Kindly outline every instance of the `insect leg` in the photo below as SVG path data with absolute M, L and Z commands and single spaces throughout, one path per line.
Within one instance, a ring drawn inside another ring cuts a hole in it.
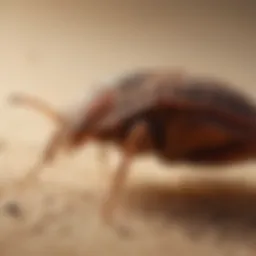
M 136 125 L 133 128 L 130 132 L 124 144 L 124 149 L 123 156 L 119 165 L 111 181 L 110 187 L 107 196 L 107 200 L 103 204 L 102 213 L 101 211 L 103 221 L 107 224 L 112 224 L 114 210 L 119 200 L 127 178 L 129 172 L 129 168 L 131 164 L 133 158 L 139 150 L 144 138 L 148 133 L 147 125 L 145 122 L 141 122 Z
M 107 145 L 101 145 L 98 149 L 97 155 L 98 153 L 99 162 L 98 167 L 100 171 L 99 172 L 100 177 L 99 177 L 101 180 L 104 174 L 104 181 L 106 177 L 107 180 L 108 179 L 110 172 L 110 165 L 108 157 L 108 152 Z
M 52 162 L 53 162 L 57 155 L 58 151 L 59 147 L 60 148 L 62 140 L 62 135 L 61 133 L 57 131 L 57 132 L 53 134 L 53 135 L 50 139 L 43 153 L 43 154 L 31 169 L 30 169 L 25 177 L 24 182 L 21 182 L 20 186 L 26 185 L 28 181 L 28 183 L 35 181 L 39 174 L 46 165 Z

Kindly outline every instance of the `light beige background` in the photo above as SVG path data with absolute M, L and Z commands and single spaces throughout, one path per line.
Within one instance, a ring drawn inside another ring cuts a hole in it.
M 22 175 L 21 170 L 33 162 L 36 156 L 35 151 L 25 148 L 34 145 L 42 146 L 52 127 L 47 120 L 32 112 L 13 108 L 6 103 L 7 96 L 14 91 L 23 91 L 40 96 L 61 109 L 72 103 L 75 98 L 90 91 L 100 81 L 140 67 L 181 67 L 193 72 L 217 76 L 232 82 L 241 89 L 250 93 L 252 97 L 256 97 L 256 52 L 255 48 L 256 42 L 256 1 L 163 1 L 78 1 L 74 0 L 30 1 L 8 1 L 0 0 L 0 114 L 1 119 L 0 136 L 10 145 L 10 151 L 2 157 L 3 178 L 15 175 Z M 72 223 L 76 228 L 67 241 L 55 235 L 54 240 L 49 230 L 41 236 L 40 240 L 33 240 L 34 255 L 46 255 L 42 248 L 47 245 L 51 245 L 47 255 L 94 255 L 116 255 L 120 253 L 127 255 L 142 255 L 147 252 L 154 256 L 162 249 L 162 255 L 170 255 L 171 250 L 173 255 L 215 255 L 221 255 L 214 245 L 204 245 L 190 242 L 181 235 L 170 235 L 158 240 L 153 239 L 135 241 L 130 247 L 117 240 L 108 238 L 108 234 L 103 233 L 99 238 L 100 246 L 89 247 L 93 251 L 89 252 L 83 239 L 91 235 L 86 233 L 86 227 L 81 230 L 77 227 L 83 224 L 82 213 Z M 90 168 L 94 170 L 96 158 L 92 162 L 89 154 L 79 162 L 72 161 L 66 169 L 54 167 L 49 173 L 48 180 L 63 181 L 73 187 L 85 187 L 85 184 L 91 185 L 90 174 L 83 169 L 91 163 Z M 24 238 L 23 246 L 17 242 L 20 238 L 16 234 L 16 226 L 9 232 L 9 226 L 4 222 L 6 232 L 10 235 L 8 239 L 3 235 L 2 240 L 6 255 L 20 255 L 21 251 L 28 255 L 28 248 L 32 246 L 30 229 L 26 226 L 20 228 Z M 69 217 L 63 221 L 70 222 Z M 173 245 L 171 239 L 176 239 Z M 38 216 L 37 223 L 41 221 Z
M 4 101 L 9 92 L 19 90 L 37 94 L 57 105 L 66 105 L 82 92 L 84 93 L 95 83 L 124 71 L 146 66 L 180 66 L 192 71 L 214 75 L 228 79 L 244 89 L 248 89 L 252 91 L 255 86 L 256 75 L 254 71 L 256 65 L 255 6 L 254 1 L 215 1 L 165 1 L 70 1 L 2 1 L 0 3 L 0 34 L 1 100 Z M 38 140 L 39 134 L 44 134 L 49 128 L 48 123 L 40 117 L 30 113 L 5 110 L 1 112 L 2 121 L 0 133 L 7 133 L 12 137 L 26 138 L 26 140 Z M 19 135 L 16 131 L 19 124 Z

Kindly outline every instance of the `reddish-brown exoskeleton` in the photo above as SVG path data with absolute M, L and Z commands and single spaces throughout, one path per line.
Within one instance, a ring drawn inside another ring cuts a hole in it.
M 44 166 L 52 162 L 60 149 L 69 150 L 77 148 L 92 140 L 104 143 L 113 142 L 121 149 L 123 156 L 111 182 L 108 199 L 104 204 L 102 215 L 107 222 L 112 220 L 114 210 L 126 180 L 129 168 L 133 158 L 141 154 L 151 153 L 156 155 L 166 162 L 181 162 L 191 164 L 215 165 L 254 159 L 256 155 L 256 107 L 248 98 L 219 80 L 205 77 L 198 77 L 187 73 L 156 70 L 148 70 L 132 73 L 118 80 L 110 87 L 106 87 L 89 103 L 81 107 L 79 114 L 67 118 L 41 103 L 39 99 L 20 94 L 12 95 L 12 101 L 18 103 L 26 103 L 41 110 L 59 122 L 59 128 L 52 136 L 42 157 L 31 174 L 35 175 Z

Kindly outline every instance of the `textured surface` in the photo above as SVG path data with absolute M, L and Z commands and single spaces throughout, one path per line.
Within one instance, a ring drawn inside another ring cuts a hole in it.
M 98 208 L 103 195 L 107 180 L 99 180 L 97 175 L 104 176 L 99 167 L 94 164 L 96 151 L 93 147 L 74 159 L 60 161 L 51 168 L 46 168 L 41 177 L 41 182 L 30 186 L 18 194 L 11 185 L 15 181 L 14 177 L 20 176 L 21 165 L 25 168 L 36 155 L 36 148 L 20 147 L 16 143 L 13 149 L 10 145 L 9 153 L 4 155 L 5 163 L 0 168 L 8 171 L 12 171 L 13 177 L 11 181 L 7 179 L 2 180 L 1 197 L 1 211 L 0 223 L 2 230 L 0 238 L 2 255 L 19 255 L 23 253 L 27 255 L 79 255 L 85 253 L 89 255 L 98 255 L 108 250 L 108 255 L 125 254 L 132 253 L 136 255 L 146 254 L 155 255 L 160 252 L 164 255 L 169 255 L 170 251 L 174 253 L 187 255 L 191 250 L 194 255 L 227 255 L 232 252 L 232 255 L 240 255 L 244 252 L 254 256 L 254 246 L 256 230 L 254 217 L 256 213 L 254 205 L 256 197 L 252 179 L 254 170 L 253 166 L 247 166 L 247 171 L 251 178 L 244 179 L 239 168 L 232 170 L 236 173 L 220 174 L 224 181 L 219 183 L 220 178 L 215 182 L 213 195 L 207 192 L 211 191 L 211 185 L 205 185 L 206 192 L 202 194 L 198 189 L 201 183 L 189 186 L 183 184 L 183 190 L 179 189 L 177 185 L 184 178 L 192 175 L 188 168 L 173 167 L 173 173 L 165 172 L 161 173 L 158 166 L 151 161 L 138 163 L 134 166 L 127 191 L 128 200 L 125 205 L 130 206 L 125 213 L 124 208 L 120 208 L 118 219 L 132 230 L 131 237 L 120 237 L 107 227 L 101 226 L 97 213 Z M 234 188 L 229 192 L 228 186 L 225 182 L 225 175 L 227 180 L 231 179 Z M 197 191 L 194 195 L 187 192 L 191 187 Z M 111 158 L 114 163 L 117 159 L 117 155 L 113 154 Z M 7 160 L 11 153 L 15 162 Z M 84 165 L 83 159 L 92 159 Z M 202 177 L 210 179 L 209 174 Z M 203 173 L 196 173 L 201 177 Z

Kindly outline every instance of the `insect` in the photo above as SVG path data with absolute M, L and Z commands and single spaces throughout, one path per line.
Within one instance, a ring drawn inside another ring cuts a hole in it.
M 180 71 L 147 69 L 127 74 L 113 82 L 112 86 L 105 87 L 89 102 L 80 105 L 80 110 L 70 118 L 66 118 L 51 108 L 41 105 L 41 110 L 58 122 L 59 126 L 50 139 L 42 156 L 28 175 L 27 179 L 35 177 L 44 166 L 53 162 L 57 154 L 61 150 L 68 152 L 77 149 L 90 141 L 96 141 L 103 144 L 114 143 L 122 153 L 122 158 L 112 178 L 108 193 L 101 210 L 102 219 L 108 224 L 112 224 L 114 219 L 114 212 L 116 208 L 128 176 L 131 164 L 136 157 L 145 154 L 154 154 L 164 162 L 169 163 L 180 162 L 197 165 L 222 165 L 256 158 L 256 107 L 252 99 L 232 88 L 228 83 L 209 77 L 197 76 L 184 71 Z M 12 102 L 19 103 L 19 98 L 23 98 L 21 102 L 26 103 L 26 95 L 12 94 Z M 35 107 L 37 101 L 40 106 L 40 101 L 35 99 L 31 107 Z

